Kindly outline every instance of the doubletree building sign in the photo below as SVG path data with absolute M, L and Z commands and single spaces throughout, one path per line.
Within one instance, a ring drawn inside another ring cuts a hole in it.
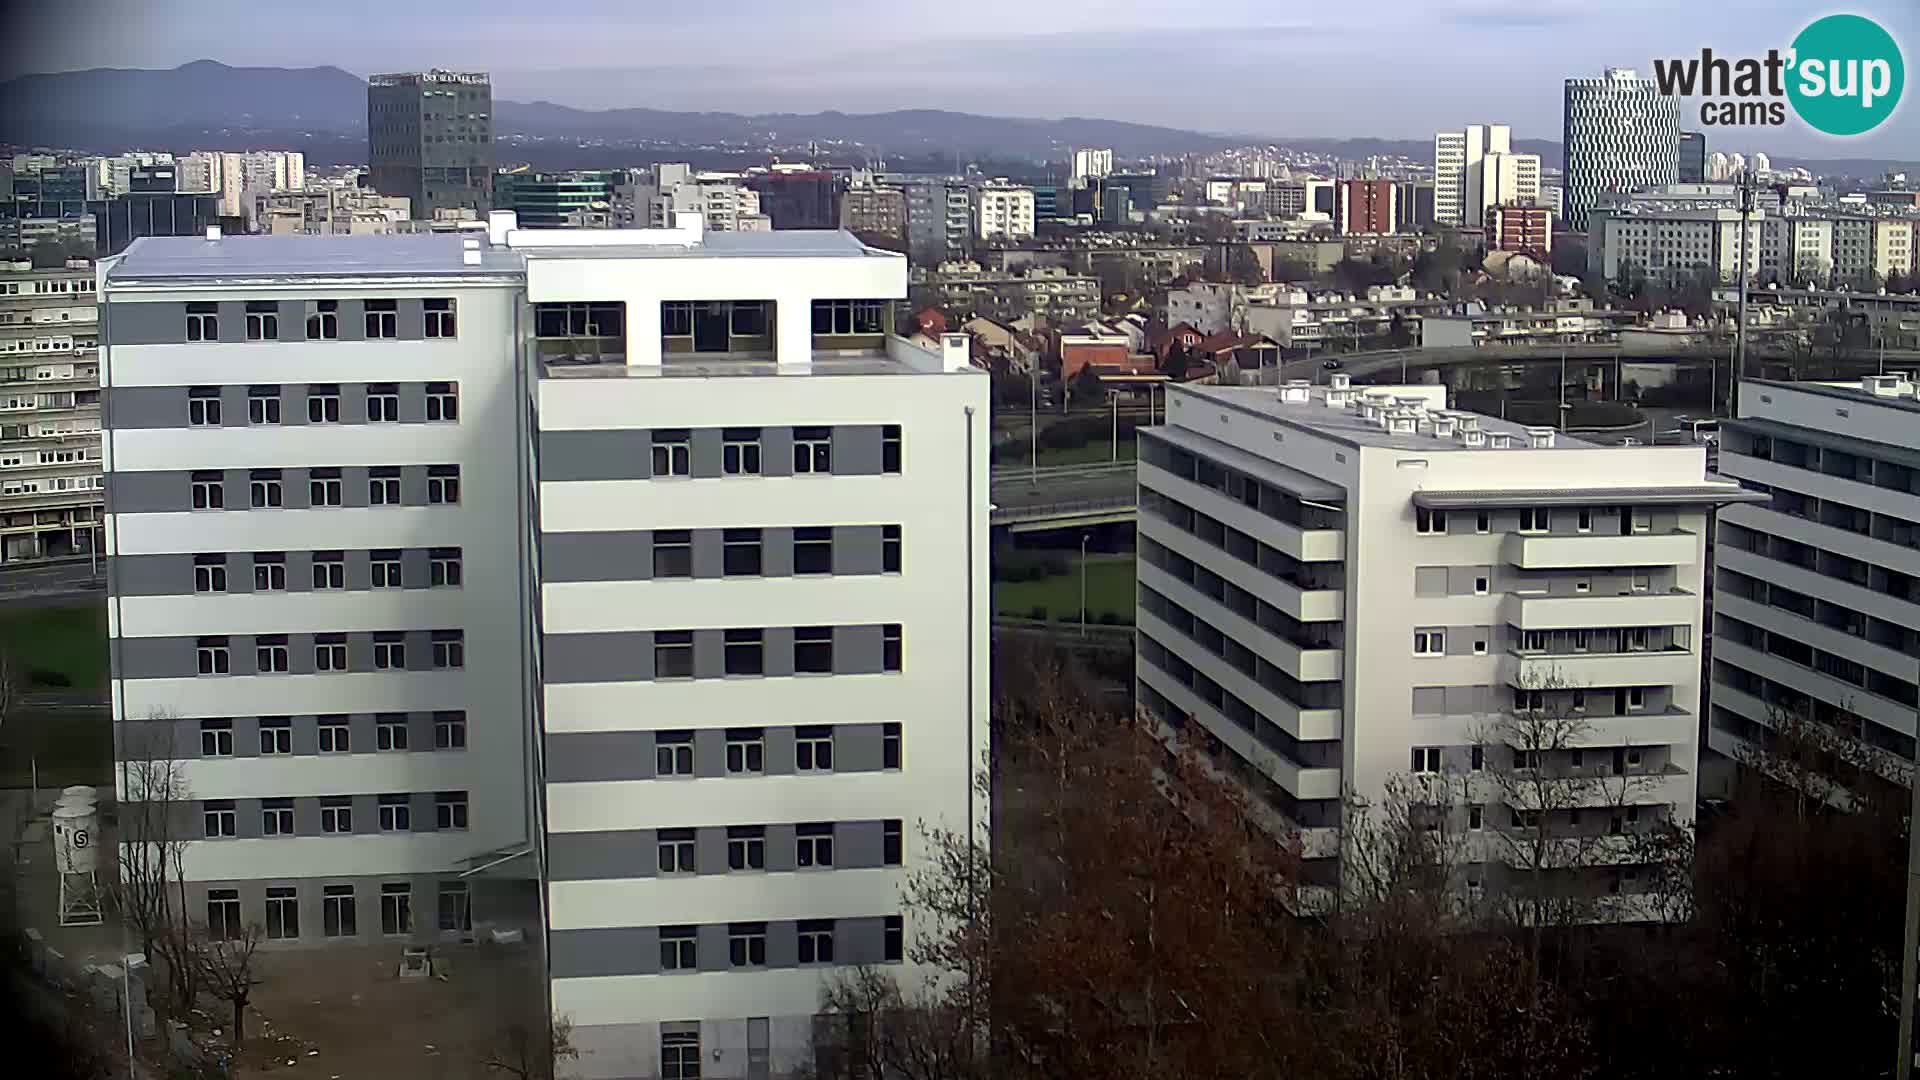
M 1730 58 L 1715 55 L 1711 48 L 1703 48 L 1698 57 L 1654 61 L 1657 85 L 1663 96 L 1704 98 L 1698 108 L 1702 126 L 1784 126 L 1790 111 L 1815 131 L 1840 138 L 1865 134 L 1882 124 L 1897 109 L 1904 87 L 1904 64 L 1901 48 L 1889 32 L 1873 20 L 1858 15 L 1840 14 L 1823 17 L 1804 27 L 1787 49 L 1769 49 L 1764 57 Z
M 455 72 L 435 69 L 426 73 L 386 74 L 375 75 L 369 78 L 369 84 L 375 86 L 433 84 L 489 85 L 489 75 L 484 72 Z

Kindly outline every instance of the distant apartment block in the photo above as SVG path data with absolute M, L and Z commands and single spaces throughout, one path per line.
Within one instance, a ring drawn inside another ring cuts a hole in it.
M 1057 323 L 1084 321 L 1099 315 L 1102 293 L 1098 277 L 1073 273 L 1058 267 L 1033 267 L 1022 273 L 987 270 L 972 262 L 957 262 L 914 272 L 915 299 L 958 314 L 963 318 L 978 315 L 1007 323 L 1031 315 Z
M 1110 148 L 1080 148 L 1073 151 L 1072 170 L 1072 178 L 1083 185 L 1086 180 L 1106 177 L 1114 171 L 1114 154 Z
M 103 474 L 94 269 L 82 260 L 60 269 L 35 270 L 24 261 L 0 264 L 0 565 L 99 551 Z
M 1507 124 L 1471 125 L 1460 131 L 1438 133 L 1435 138 L 1434 165 L 1434 220 L 1438 223 L 1464 227 L 1483 227 L 1488 207 L 1504 204 L 1533 205 L 1540 201 L 1540 165 L 1538 156 L 1513 152 L 1510 128 Z
M 864 233 L 906 240 L 908 213 L 907 194 L 897 187 L 861 186 L 849 188 L 841 197 L 840 221 L 842 227 L 857 234 Z
M 371 185 L 382 194 L 406 197 L 417 219 L 432 220 L 442 211 L 469 211 L 482 216 L 491 209 L 494 159 L 491 85 L 487 73 L 434 70 L 422 73 L 372 75 L 368 84 L 368 122 Z
M 1012 241 L 1033 237 L 1035 230 L 1035 203 L 1033 189 L 995 181 L 973 190 L 975 235 L 982 241 Z
M 1344 235 L 1390 235 L 1396 232 L 1398 217 L 1396 201 L 1398 187 L 1393 181 L 1380 179 L 1345 179 L 1337 182 L 1338 200 L 1338 229 Z
M 1526 254 L 1546 265 L 1552 250 L 1552 212 L 1545 206 L 1503 206 L 1489 208 L 1485 236 L 1489 251 L 1508 251 Z

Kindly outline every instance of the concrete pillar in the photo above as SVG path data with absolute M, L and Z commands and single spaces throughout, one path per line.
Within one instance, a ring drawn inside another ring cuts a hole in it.
M 641 299 L 629 298 L 626 305 L 626 361 L 629 366 L 659 367 L 662 361 L 662 309 L 659 300 L 649 297 Z
M 782 367 L 811 364 L 813 347 L 811 306 L 812 296 L 788 295 L 775 299 L 775 326 L 774 353 L 776 364 Z

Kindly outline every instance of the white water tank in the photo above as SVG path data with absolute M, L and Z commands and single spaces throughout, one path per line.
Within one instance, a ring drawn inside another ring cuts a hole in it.
M 90 806 L 69 805 L 56 808 L 52 815 L 52 832 L 56 870 L 61 873 L 91 873 L 97 869 L 99 836 L 97 810 Z
M 97 802 L 97 788 L 85 785 L 73 785 L 62 789 L 61 798 L 67 800 Z

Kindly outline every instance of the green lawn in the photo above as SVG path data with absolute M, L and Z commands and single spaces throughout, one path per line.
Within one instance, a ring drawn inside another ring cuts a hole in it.
M 1110 440 L 1102 440 L 1074 448 L 1041 448 L 1039 455 L 1039 465 L 1047 466 L 1107 463 L 1113 460 L 1113 446 Z M 1124 440 L 1119 443 L 1119 461 L 1133 461 L 1136 455 L 1136 441 Z M 1027 463 L 1027 454 L 1021 453 L 1017 460 L 1003 462 L 1005 466 L 1014 467 Z
M 1073 567 L 1067 574 L 1051 576 L 1037 581 L 993 583 L 993 602 L 996 613 L 1021 618 L 1030 617 L 1036 607 L 1046 609 L 1046 618 L 1056 621 L 1071 621 L 1078 618 L 1081 582 L 1079 558 L 1071 558 Z M 1128 555 L 1090 555 L 1087 560 L 1086 589 L 1090 621 L 1098 621 L 1103 614 L 1110 613 L 1131 624 L 1135 605 L 1135 557 Z
M 9 715 L 0 727 L 0 788 L 26 788 L 36 777 L 40 790 L 55 789 L 75 784 L 102 785 L 112 784 L 112 726 L 106 710 L 100 709 L 50 711 L 20 711 Z
M 58 687 L 58 679 L 49 680 L 44 676 L 57 672 L 74 689 L 101 689 L 107 685 L 106 610 L 103 602 L 91 602 L 71 606 L 28 608 L 10 611 L 0 610 L 0 650 L 5 653 L 17 677 L 28 683 L 27 691 Z

